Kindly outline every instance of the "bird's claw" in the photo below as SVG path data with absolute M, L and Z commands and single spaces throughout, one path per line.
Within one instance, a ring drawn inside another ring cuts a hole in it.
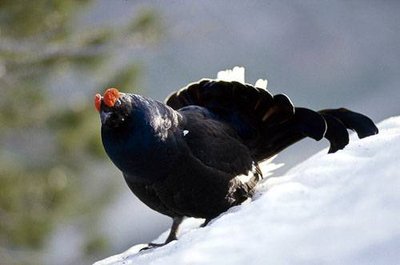
M 149 243 L 148 246 L 145 247 L 141 249 L 140 250 L 139 252 L 147 250 L 153 249 L 164 246 L 165 245 L 167 244 L 165 243 Z

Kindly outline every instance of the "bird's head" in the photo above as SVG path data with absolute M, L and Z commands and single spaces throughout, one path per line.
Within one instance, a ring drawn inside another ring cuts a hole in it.
M 128 121 L 130 114 L 132 110 L 132 106 L 131 95 L 119 92 L 116 88 L 108 88 L 105 92 L 103 96 L 99 94 L 95 94 L 94 103 L 96 108 L 100 115 L 102 125 L 108 127 L 113 128 L 120 127 Z

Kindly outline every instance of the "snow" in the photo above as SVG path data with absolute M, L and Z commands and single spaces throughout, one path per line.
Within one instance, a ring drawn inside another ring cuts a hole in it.
M 253 200 L 231 209 L 214 220 L 207 227 L 199 228 L 202 221 L 190 218 L 185 221 L 179 239 L 161 248 L 138 252 L 144 245 L 137 245 L 123 253 L 95 263 L 96 265 L 161 264 L 320 264 L 400 264 L 400 176 L 399 172 L 400 136 L 400 116 L 388 119 L 379 124 L 380 134 L 360 140 L 353 135 L 350 143 L 345 149 L 334 154 L 327 154 L 327 148 L 290 170 L 285 176 L 269 178 L 259 187 L 259 191 Z M 161 241 L 167 236 L 165 231 L 157 241 Z

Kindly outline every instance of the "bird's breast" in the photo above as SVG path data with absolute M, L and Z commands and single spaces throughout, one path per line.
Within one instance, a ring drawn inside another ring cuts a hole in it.
M 130 177 L 132 181 L 143 182 L 152 182 L 164 178 L 169 171 L 172 165 L 176 164 L 177 155 L 178 151 L 175 142 L 168 139 L 161 139 L 148 132 L 142 132 L 138 131 L 126 137 L 122 135 L 114 135 L 102 134 L 104 149 L 112 161 L 122 172 Z

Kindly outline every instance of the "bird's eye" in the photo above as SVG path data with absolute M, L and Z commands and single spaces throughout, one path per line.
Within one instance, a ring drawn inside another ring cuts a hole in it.
M 115 102 L 114 107 L 119 107 L 121 104 L 121 100 L 119 99 Z

